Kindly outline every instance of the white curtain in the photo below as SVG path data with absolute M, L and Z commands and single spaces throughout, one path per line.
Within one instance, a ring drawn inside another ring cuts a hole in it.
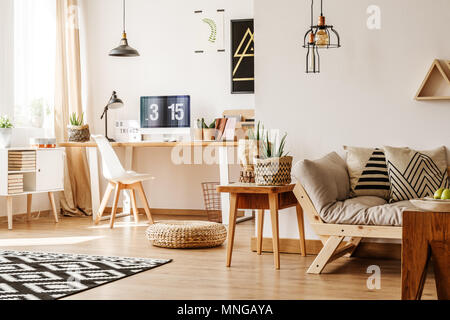
M 14 113 L 13 107 L 14 105 L 14 70 L 13 66 L 14 46 L 14 34 L 13 9 L 14 7 L 13 0 L 0 0 L 0 19 L 1 23 L 0 34 L 0 109 L 0 115 L 7 115 L 12 118 Z
M 48 136 L 54 136 L 53 116 L 54 102 L 55 72 L 56 32 L 56 5 L 55 0 L 14 0 L 14 100 L 14 122 L 16 127 L 30 127 L 45 128 Z

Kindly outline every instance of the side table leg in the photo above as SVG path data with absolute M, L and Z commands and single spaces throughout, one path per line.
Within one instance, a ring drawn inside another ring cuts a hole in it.
M 262 254 L 263 235 L 264 217 L 264 210 L 259 210 L 257 211 L 258 215 L 258 219 L 257 236 L 257 254 L 260 255 Z
M 269 203 L 271 215 L 272 229 L 272 233 L 273 247 L 275 267 L 278 271 L 280 268 L 280 264 L 279 241 L 279 229 L 278 206 L 278 194 L 269 194 Z
M 227 254 L 227 267 L 230 267 L 231 265 L 232 254 L 234 242 L 236 223 L 237 214 L 238 200 L 238 194 L 234 193 L 233 192 L 230 196 L 230 205 L 229 218 L 228 233 Z

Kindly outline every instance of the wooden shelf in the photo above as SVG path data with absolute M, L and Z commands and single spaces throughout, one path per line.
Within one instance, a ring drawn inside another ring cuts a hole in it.
M 444 61 L 440 61 L 436 59 L 431 66 L 423 82 L 416 95 L 415 99 L 419 101 L 450 100 L 450 60 Z

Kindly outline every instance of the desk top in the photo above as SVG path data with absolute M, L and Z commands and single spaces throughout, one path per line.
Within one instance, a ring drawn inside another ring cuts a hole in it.
M 284 186 L 260 186 L 256 184 L 234 183 L 235 184 L 223 185 L 217 187 L 217 191 L 220 193 L 239 193 L 262 194 L 279 193 L 292 192 L 294 189 L 296 184 L 292 184 Z
M 234 141 L 226 142 L 218 142 L 198 141 L 176 142 L 157 142 L 145 141 L 143 142 L 114 142 L 110 144 L 114 147 L 126 147 L 149 148 L 167 148 L 180 146 L 193 147 L 207 147 L 211 146 L 216 147 L 237 147 L 239 142 L 232 142 Z M 85 148 L 91 147 L 95 147 L 98 145 L 94 142 L 79 143 L 75 142 L 64 142 L 58 144 L 59 147 L 74 148 L 84 147 Z

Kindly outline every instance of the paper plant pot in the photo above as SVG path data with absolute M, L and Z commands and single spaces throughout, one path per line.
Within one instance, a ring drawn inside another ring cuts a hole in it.
M 238 157 L 240 165 L 240 175 L 239 182 L 244 183 L 255 183 L 255 178 L 254 159 L 259 157 L 259 152 L 258 141 L 254 140 L 246 140 L 242 139 L 244 140 L 239 140 L 238 145 Z
M 216 129 L 203 129 L 203 139 L 206 141 L 214 141 L 216 136 Z
M 8 148 L 11 146 L 12 128 L 0 128 L 0 148 Z

